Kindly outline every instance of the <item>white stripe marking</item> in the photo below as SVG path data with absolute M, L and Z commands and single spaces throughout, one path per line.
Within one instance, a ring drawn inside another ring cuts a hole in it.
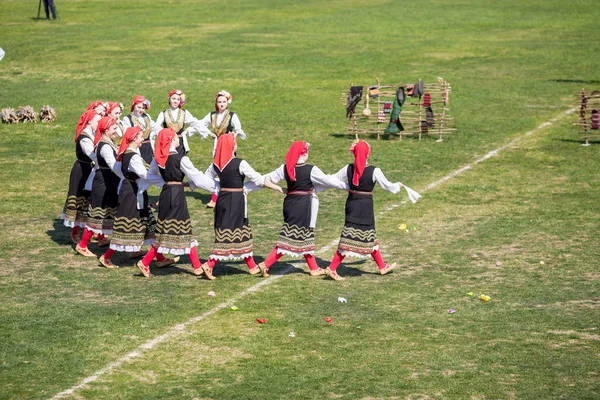
M 78 384 L 66 390 L 55 395 L 51 399 L 59 399 L 72 394 L 76 391 L 95 381 L 101 376 L 109 373 L 114 369 L 133 359 L 143 356 L 145 350 L 150 350 L 159 344 L 182 333 L 190 325 L 200 321 L 214 314 L 218 311 L 230 306 L 243 297 L 248 294 L 256 292 L 260 288 L 270 284 L 293 270 L 295 267 L 291 266 L 282 271 L 280 275 L 272 275 L 268 278 L 261 281 L 255 285 L 243 291 L 226 302 L 219 304 L 214 308 L 181 324 L 176 325 L 164 334 L 157 337 L 141 345 L 135 350 L 129 353 L 90 376 L 85 378 Z M 519 140 L 551 125 L 561 118 L 572 113 L 579 108 L 573 107 L 544 123 L 514 139 L 510 142 L 496 149 L 491 151 L 482 157 L 474 161 L 473 164 L 478 164 L 496 155 L 507 148 L 516 144 Z M 454 171 L 440 179 L 428 185 L 423 189 L 418 192 L 425 192 L 472 168 L 472 164 L 468 164 Z M 339 239 L 335 239 L 334 241 L 320 249 L 317 253 L 323 253 L 327 251 L 338 244 Z M 407 203 L 404 199 L 400 204 L 394 204 L 386 208 L 380 214 L 390 211 Z

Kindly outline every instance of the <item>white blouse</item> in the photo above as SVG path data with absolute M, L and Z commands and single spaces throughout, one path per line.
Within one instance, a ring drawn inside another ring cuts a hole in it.
M 154 142 L 159 131 L 162 129 L 160 125 L 156 124 L 148 114 L 144 114 L 149 117 L 151 131 L 149 136 L 153 150 L 154 148 Z M 121 122 L 122 122 L 124 130 L 132 126 L 129 117 L 133 118 L 137 118 L 138 122 L 141 127 L 145 127 L 145 121 L 143 116 L 133 116 L 129 115 L 124 117 Z
M 392 183 L 385 177 L 380 168 L 375 168 L 373 175 L 373 182 L 379 184 L 383 189 L 395 194 L 399 192 L 402 186 L 401 182 Z M 349 165 L 345 165 L 335 176 L 342 181 L 348 182 L 347 175 L 347 170 Z
M 198 170 L 187 156 L 182 157 L 180 166 L 182 171 L 188 179 L 190 189 L 193 190 L 200 188 L 212 193 L 218 193 L 219 186 L 214 180 Z M 150 168 L 147 174 L 146 183 L 155 185 L 161 188 L 164 184 L 164 181 L 159 171 L 159 167 L 155 159 L 150 163 Z
M 334 188 L 342 190 L 348 190 L 349 186 L 347 182 L 342 181 L 335 175 L 325 175 L 317 166 L 313 166 L 311 171 L 310 178 L 314 185 L 317 192 L 321 192 L 330 188 Z M 287 165 L 283 164 L 280 167 L 265 176 L 269 178 L 271 182 L 276 183 L 286 178 L 284 173 Z

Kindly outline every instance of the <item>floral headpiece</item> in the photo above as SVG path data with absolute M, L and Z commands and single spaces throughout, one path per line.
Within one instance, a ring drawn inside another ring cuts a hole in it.
M 180 101 L 179 108 L 180 108 L 184 105 L 186 97 L 185 96 L 184 92 L 180 90 L 172 90 L 169 94 L 168 99 L 169 99 L 174 95 L 176 94 L 180 96 Z
M 215 97 L 215 102 L 218 97 L 222 96 L 226 97 L 228 105 L 229 103 L 230 105 L 232 101 L 232 97 L 230 93 L 224 90 L 222 90 L 216 94 Z

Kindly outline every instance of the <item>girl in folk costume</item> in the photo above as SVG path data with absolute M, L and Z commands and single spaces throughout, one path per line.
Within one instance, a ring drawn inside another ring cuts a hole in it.
M 80 241 L 76 248 L 79 253 L 85 256 L 96 257 L 87 247 L 93 234 L 99 235 L 100 239 L 97 244 L 98 248 L 106 246 L 111 242 L 104 236 L 112 234 L 114 219 L 118 205 L 118 195 L 117 191 L 120 180 L 123 176 L 119 168 L 115 169 L 117 150 L 113 140 L 116 135 L 116 119 L 109 117 L 104 117 L 98 122 L 94 143 L 97 161 L 96 168 L 90 175 L 92 182 L 88 213 L 87 225 Z M 110 261 L 106 261 L 101 256 L 100 263 L 108 268 L 117 268 Z
M 160 129 L 145 111 L 150 109 L 150 101 L 143 96 L 137 94 L 132 101 L 130 109 L 130 114 L 123 118 L 123 124 L 126 129 L 130 127 L 140 127 L 143 138 L 143 142 L 139 149 L 140 154 L 144 162 L 149 165 L 151 163 L 153 156 L 153 149 L 150 138 L 152 132 L 157 133 Z
M 222 134 L 218 139 L 213 165 L 207 169 L 207 175 L 211 178 L 219 177 L 220 183 L 220 191 L 216 203 L 214 220 L 215 240 L 212 254 L 207 262 L 201 266 L 208 279 L 215 279 L 212 273 L 212 269 L 219 260 L 238 259 L 243 258 L 249 269 L 249 273 L 254 275 L 260 272 L 253 259 L 253 245 L 252 234 L 247 215 L 246 193 L 244 191 L 244 181 L 246 177 L 255 185 L 260 187 L 264 186 L 283 193 L 282 188 L 266 180 L 244 160 L 235 157 L 237 146 L 234 134 Z
M 232 101 L 232 95 L 223 89 L 215 95 L 215 111 L 208 113 L 199 123 L 198 130 L 203 137 L 211 136 L 214 137 L 213 156 L 214 158 L 216 149 L 218 137 L 224 134 L 233 133 L 236 138 L 238 136 L 242 139 L 246 140 L 246 134 L 242 129 L 240 121 L 237 115 L 229 110 L 228 108 Z M 217 196 L 213 195 L 207 207 L 211 208 L 215 207 Z
M 287 183 L 287 194 L 285 198 L 283 208 L 284 222 L 274 248 L 265 261 L 259 264 L 263 277 L 267 277 L 270 266 L 285 254 L 294 257 L 304 256 L 309 267 L 311 276 L 325 275 L 325 271 L 317 266 L 314 254 L 315 247 L 314 230 L 318 209 L 318 198 L 315 193 L 330 188 L 335 188 L 348 191 L 348 184 L 333 176 L 325 175 L 318 167 L 307 164 L 309 146 L 308 142 L 298 141 L 292 144 L 286 156 L 286 163 L 266 176 L 266 180 L 276 183 L 284 179 Z
M 346 201 L 345 212 L 345 223 L 342 230 L 338 248 L 334 257 L 326 271 L 327 275 L 334 280 L 344 280 L 336 272 L 337 268 L 345 256 L 364 258 L 372 256 L 378 266 L 381 275 L 386 274 L 394 268 L 396 263 L 389 265 L 384 262 L 381 256 L 376 236 L 372 192 L 376 182 L 383 188 L 395 194 L 399 192 L 402 185 L 401 183 L 390 183 L 379 168 L 367 165 L 370 147 L 366 141 L 358 141 L 349 149 L 355 158 L 354 164 L 349 164 L 343 167 L 336 175 L 339 179 L 349 183 L 349 193 Z
M 117 123 L 116 124 L 117 128 L 116 131 L 116 135 L 113 141 L 116 145 L 120 145 L 120 137 L 121 139 L 126 129 L 123 124 L 123 123 L 120 119 L 122 115 L 123 111 L 123 104 L 116 102 L 109 102 L 107 110 L 107 116 L 116 119 Z
M 180 90 L 174 90 L 170 92 L 168 97 L 169 107 L 158 115 L 156 123 L 160 128 L 173 128 L 180 140 L 180 145 L 177 149 L 178 152 L 184 155 L 189 152 L 189 146 L 187 138 L 192 136 L 195 132 L 200 132 L 197 126 L 199 122 L 188 110 L 181 109 L 185 102 L 185 94 Z M 209 135 L 204 130 L 201 134 L 202 138 L 206 138 Z M 155 136 L 154 131 L 151 135 L 151 140 L 154 140 Z M 184 129 L 185 124 L 189 124 L 188 128 Z
M 95 133 L 100 117 L 95 110 L 88 110 L 82 116 L 76 130 L 75 143 L 75 151 L 77 159 L 72 168 L 70 173 L 68 193 L 61 218 L 64 220 L 64 225 L 73 229 L 71 235 L 73 243 L 79 243 L 79 228 L 86 226 L 88 207 L 90 192 L 84 189 L 86 182 L 92 170 L 92 164 L 96 158 L 94 150 L 94 139 Z
M 168 128 L 160 130 L 155 146 L 154 160 L 151 165 L 147 177 L 153 181 L 159 181 L 158 186 L 162 186 L 159 202 L 155 239 L 152 247 L 157 252 L 177 255 L 188 254 L 194 269 L 194 275 L 202 275 L 201 263 L 198 257 L 197 250 L 198 243 L 192 234 L 192 227 L 184 192 L 183 177 L 187 176 L 191 190 L 200 187 L 212 193 L 216 190 L 216 185 L 214 180 L 208 177 L 195 168 L 189 158 L 176 150 L 180 145 L 180 138 L 172 128 Z M 145 275 L 149 276 L 148 264 L 144 263 L 140 268 Z
M 119 203 L 114 221 L 110 247 L 101 258 L 100 262 L 104 265 L 108 263 L 112 264 L 111 259 L 115 251 L 134 253 L 140 252 L 142 246 L 152 244 L 154 237 L 156 222 L 148 203 L 148 195 L 143 188 L 148 186 L 147 180 L 147 172 L 140 154 L 139 149 L 144 140 L 143 134 L 140 127 L 137 126 L 126 130 L 117 154 L 117 160 L 121 164 L 116 164 L 115 168 L 120 168 L 123 175 L 119 187 Z M 160 255 L 156 255 L 159 261 L 158 266 L 164 266 L 169 265 L 175 262 Z M 155 254 L 151 254 L 153 259 Z

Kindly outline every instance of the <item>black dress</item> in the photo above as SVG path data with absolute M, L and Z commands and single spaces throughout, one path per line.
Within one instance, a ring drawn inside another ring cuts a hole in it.
M 138 175 L 128 170 L 129 165 L 132 157 L 138 153 L 128 149 L 123 155 L 121 169 L 125 178 L 122 181 L 119 193 L 119 204 L 115 218 L 110 248 L 117 251 L 128 252 L 139 252 L 142 246 L 152 244 L 156 225 L 156 221 L 148 203 L 148 196 L 147 192 L 143 192 L 143 200 L 138 210 L 138 202 L 137 198 L 138 188 L 137 179 L 139 179 Z
M 118 186 L 121 179 L 115 174 L 101 155 L 101 151 L 104 146 L 108 146 L 112 151 L 116 159 L 117 150 L 113 143 L 107 142 L 101 140 L 98 144 L 96 152 L 98 165 L 99 168 L 94 177 L 91 191 L 88 215 L 87 227 L 95 233 L 108 235 L 112 233 L 115 215 L 118 207 Z
M 215 240 L 213 250 L 210 258 L 219 260 L 228 259 L 238 259 L 252 256 L 253 248 L 253 238 L 246 212 L 246 203 L 243 188 L 245 176 L 239 173 L 239 167 L 242 160 L 234 157 L 221 172 L 213 163 L 214 169 L 220 180 L 221 191 L 219 193 L 216 204 L 214 218 Z M 226 191 L 232 189 L 235 191 Z
M 127 116 L 132 127 L 140 126 L 141 127 L 144 140 L 141 145 L 139 149 L 141 157 L 147 165 L 150 165 L 154 157 L 154 152 L 150 140 L 150 134 L 152 130 L 152 122 L 149 116 L 144 113 L 143 117 L 144 124 L 140 124 L 140 123 L 137 117 L 132 113 Z
M 86 154 L 81 146 L 81 141 L 87 138 L 93 142 L 94 138 L 85 130 L 80 134 L 75 143 L 76 160 L 72 168 L 70 173 L 68 194 L 66 199 L 61 218 L 64 220 L 64 225 L 70 227 L 80 226 L 85 227 L 87 222 L 90 191 L 85 190 L 85 185 L 92 169 L 92 159 Z
M 164 169 L 159 167 L 159 172 L 165 183 L 162 188 L 159 198 L 158 215 L 156 229 L 156 234 L 154 245 L 160 253 L 169 253 L 178 255 L 190 253 L 190 248 L 198 246 L 198 244 L 192 233 L 192 226 L 182 183 L 185 175 L 181 169 L 181 161 L 184 156 L 179 153 L 169 155 Z
M 307 254 L 314 254 L 315 246 L 314 228 L 310 228 L 313 184 L 311 179 L 312 165 L 305 164 L 295 166 L 296 181 L 290 180 L 286 169 L 284 167 L 284 174 L 287 184 L 288 191 L 284 200 L 283 211 L 284 223 L 279 234 L 276 245 L 278 249 L 278 253 L 283 253 L 294 257 L 298 257 Z
M 372 192 L 375 185 L 373 178 L 374 166 L 367 166 L 364 171 L 359 181 L 359 185 L 354 185 L 352 181 L 354 169 L 354 164 L 349 164 L 347 170 L 347 176 L 350 188 L 345 207 L 345 223 L 343 228 L 341 234 L 338 250 L 342 255 L 363 258 L 371 255 L 374 250 L 378 249 L 378 241 L 376 237 Z

